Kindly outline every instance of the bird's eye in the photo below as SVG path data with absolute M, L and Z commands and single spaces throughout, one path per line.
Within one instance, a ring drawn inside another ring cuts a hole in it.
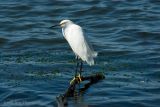
M 60 26 L 63 27 L 64 25 L 64 23 L 61 23 Z

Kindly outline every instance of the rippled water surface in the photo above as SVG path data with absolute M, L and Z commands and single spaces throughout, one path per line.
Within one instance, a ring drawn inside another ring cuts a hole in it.
M 89 75 L 98 72 L 102 72 L 105 74 L 106 78 L 98 83 L 91 86 L 86 92 L 79 96 L 68 99 L 68 107 L 159 107 L 160 103 L 160 0 L 78 0 L 8 0 L 1 0 L 0 5 L 0 107 L 57 107 L 56 97 L 64 93 L 69 84 L 69 82 L 73 76 L 75 66 L 74 59 L 75 57 L 63 36 L 62 36 L 60 28 L 51 29 L 50 26 L 58 23 L 63 19 L 69 19 L 82 26 L 91 43 L 92 43 L 95 50 L 98 51 L 99 55 L 96 59 L 96 65 L 90 67 L 85 62 L 83 75 Z

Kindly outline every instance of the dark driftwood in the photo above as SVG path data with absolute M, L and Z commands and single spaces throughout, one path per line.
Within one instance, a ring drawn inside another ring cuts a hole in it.
M 76 85 L 79 84 L 79 81 L 77 77 L 72 83 L 72 85 L 71 83 L 67 90 L 63 95 L 61 95 L 58 97 L 57 98 L 58 107 L 67 107 L 67 97 L 73 97 L 76 89 Z M 91 85 L 96 83 L 101 80 L 105 78 L 104 74 L 100 73 L 97 73 L 97 74 L 85 77 L 81 77 L 81 79 L 82 81 L 80 82 L 87 81 L 85 80 L 90 81 L 84 85 L 84 87 L 79 89 L 80 94 L 82 92 L 83 92 L 88 89 Z
M 91 85 L 98 82 L 99 81 L 105 78 L 105 77 L 102 73 L 98 73 L 100 74 L 97 74 L 85 77 L 82 76 L 81 79 L 82 81 L 81 82 L 88 80 L 89 80 L 89 83 L 88 83 L 83 86 L 85 87 L 78 90 L 83 91 L 84 91 L 90 87 L 90 85 Z M 64 95 L 64 97 L 67 97 L 74 96 L 74 92 L 77 84 L 79 84 L 79 81 L 77 77 L 73 82 L 72 85 L 71 83 L 69 87 Z

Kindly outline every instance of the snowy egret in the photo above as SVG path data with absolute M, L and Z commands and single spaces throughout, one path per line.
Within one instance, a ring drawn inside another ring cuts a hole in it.
M 80 84 L 81 80 L 81 76 L 82 68 L 83 64 L 82 61 L 86 61 L 90 66 L 93 65 L 94 65 L 94 57 L 98 56 L 97 55 L 97 51 L 96 53 L 91 46 L 86 39 L 86 37 L 85 37 L 81 27 L 78 25 L 74 23 L 70 20 L 62 20 L 59 25 L 62 27 L 62 32 L 64 37 L 67 41 L 72 49 L 76 56 L 77 64 L 76 68 L 75 75 L 74 79 L 69 83 L 71 83 L 77 78 L 79 81 Z M 79 59 L 81 59 L 81 62 L 79 66 L 79 63 Z M 79 69 L 79 73 L 77 76 L 78 67 Z M 56 24 L 55 26 L 51 26 L 53 27 L 57 26 Z M 80 65 L 80 69 L 79 67 Z

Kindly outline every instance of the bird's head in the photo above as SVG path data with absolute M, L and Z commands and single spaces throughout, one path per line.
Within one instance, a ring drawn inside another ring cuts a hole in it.
M 74 23 L 70 20 L 63 20 L 60 22 L 60 26 L 63 28 L 72 23 Z
M 70 20 L 62 20 L 60 23 L 55 25 L 51 26 L 51 28 L 55 27 L 60 26 L 63 28 L 64 28 L 68 25 L 72 23 L 74 23 Z

